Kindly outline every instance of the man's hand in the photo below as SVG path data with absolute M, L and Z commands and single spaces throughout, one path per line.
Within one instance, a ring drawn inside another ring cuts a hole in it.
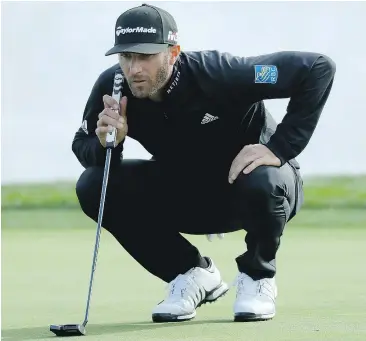
M 229 183 L 232 184 L 242 170 L 245 175 L 249 173 L 259 166 L 263 165 L 272 166 L 280 166 L 281 162 L 279 158 L 274 155 L 267 147 L 261 144 L 246 145 L 239 153 L 233 161 L 229 173 Z
M 104 106 L 104 110 L 98 115 L 99 119 L 97 123 L 96 134 L 98 137 L 101 144 L 106 148 L 106 137 L 108 132 L 112 131 L 112 127 L 117 128 L 116 141 L 117 146 L 126 136 L 128 131 L 126 111 L 127 105 L 127 97 L 122 97 L 122 98 L 119 104 L 115 99 L 108 95 L 104 95 L 103 98 Z

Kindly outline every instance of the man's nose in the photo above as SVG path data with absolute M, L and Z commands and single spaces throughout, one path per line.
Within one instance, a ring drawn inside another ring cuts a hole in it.
M 132 75 L 134 75 L 142 71 L 141 63 L 136 59 L 132 59 L 130 62 L 129 69 L 129 73 Z

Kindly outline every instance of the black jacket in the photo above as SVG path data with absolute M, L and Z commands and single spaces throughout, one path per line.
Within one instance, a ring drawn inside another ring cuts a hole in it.
M 245 144 L 263 143 L 276 155 L 280 158 L 282 164 L 289 161 L 294 167 L 299 167 L 294 158 L 301 153 L 308 143 L 315 129 L 321 113 L 331 90 L 336 69 L 335 64 L 329 57 L 319 53 L 303 52 L 281 52 L 251 57 L 237 57 L 230 54 L 216 51 L 204 51 L 200 52 L 182 52 L 170 80 L 165 89 L 163 101 L 158 103 L 145 99 L 137 99 L 133 97 L 126 82 L 122 93 L 128 97 L 127 113 L 128 127 L 128 136 L 138 141 L 153 157 L 169 167 L 186 171 L 197 169 L 224 169 L 228 171 L 233 160 Z M 83 115 L 83 125 L 76 133 L 72 143 L 72 149 L 79 161 L 84 167 L 103 166 L 105 161 L 105 150 L 100 144 L 95 132 L 98 115 L 104 108 L 102 98 L 106 94 L 111 95 L 115 70 L 120 66 L 117 64 L 103 72 L 94 84 Z M 289 98 L 287 112 L 278 126 L 265 108 L 262 100 Z M 112 167 L 120 162 L 123 149 L 123 141 L 112 153 Z

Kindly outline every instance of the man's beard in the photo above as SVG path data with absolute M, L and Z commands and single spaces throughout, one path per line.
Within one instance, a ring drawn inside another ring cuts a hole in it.
M 142 90 L 130 87 L 133 95 L 134 96 L 138 98 L 146 98 L 152 96 L 164 86 L 167 80 L 169 72 L 168 55 L 167 55 L 162 65 L 158 70 L 157 72 L 155 81 L 150 85 L 150 81 L 149 84 L 149 88 L 145 89 Z

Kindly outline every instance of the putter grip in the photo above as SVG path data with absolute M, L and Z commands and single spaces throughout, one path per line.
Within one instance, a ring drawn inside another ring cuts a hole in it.
M 112 97 L 113 98 L 119 103 L 122 96 L 123 78 L 122 72 L 119 68 L 115 73 L 113 88 Z M 106 138 L 106 148 L 115 148 L 116 146 L 116 140 L 117 130 L 114 126 L 112 130 L 113 131 L 108 132 Z

